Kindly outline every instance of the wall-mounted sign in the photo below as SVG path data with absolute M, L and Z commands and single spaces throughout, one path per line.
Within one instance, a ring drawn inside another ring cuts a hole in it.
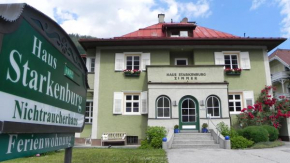
M 224 71 L 223 66 L 170 66 L 156 66 L 152 65 L 154 66 L 147 66 L 147 70 L 148 80 L 149 83 L 211 83 L 224 82 Z

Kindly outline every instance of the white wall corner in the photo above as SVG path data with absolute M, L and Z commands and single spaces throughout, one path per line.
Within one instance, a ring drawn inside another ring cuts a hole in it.
M 91 135 L 92 139 L 97 139 L 98 127 L 98 111 L 99 93 L 99 83 L 100 69 L 100 65 L 101 53 L 100 49 L 96 49 L 95 62 L 95 72 L 94 89 L 94 95 L 93 100 L 94 104 L 93 109 L 93 116 L 92 131 Z
M 266 80 L 266 85 L 272 85 L 271 80 L 271 76 L 269 62 L 267 50 L 265 47 L 262 51 L 263 51 L 264 63 L 265 70 Z

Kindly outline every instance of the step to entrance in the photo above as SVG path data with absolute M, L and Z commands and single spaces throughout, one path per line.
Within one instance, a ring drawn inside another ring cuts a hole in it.
M 199 133 L 199 131 L 197 130 L 180 130 L 180 133 Z
M 210 133 L 177 133 L 175 134 L 174 135 L 174 140 L 173 138 L 172 148 L 175 149 L 189 148 L 198 149 L 203 149 L 205 148 L 210 149 L 214 149 L 219 148 L 219 144 L 215 144 L 213 138 Z

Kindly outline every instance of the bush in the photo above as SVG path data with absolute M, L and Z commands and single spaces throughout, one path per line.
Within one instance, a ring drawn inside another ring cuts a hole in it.
M 261 142 L 265 142 L 269 140 L 268 135 L 268 134 L 267 130 L 260 126 L 249 126 L 244 129 L 242 133 L 243 133 L 243 137 L 247 138 L 246 139 L 254 141 L 256 143 Z
M 162 148 L 162 138 L 166 137 L 166 131 L 164 127 L 157 126 L 151 127 L 149 126 L 147 129 L 146 133 L 147 139 L 148 140 L 143 140 L 141 143 L 140 149 L 141 148 L 143 149 L 148 148 L 152 148 L 150 147 L 157 148 Z
M 278 139 L 279 132 L 278 129 L 275 128 L 275 127 L 267 125 L 262 125 L 264 126 L 260 126 L 262 127 L 268 131 L 269 137 L 269 141 L 274 141 Z
M 223 136 L 230 136 L 230 130 L 228 126 L 229 125 L 227 125 L 223 122 L 221 122 L 217 124 L 217 128 L 221 133 Z
M 234 149 L 238 149 L 243 148 L 241 149 L 251 147 L 254 143 L 254 142 L 245 138 L 241 136 L 235 136 L 237 137 L 233 137 L 231 140 L 231 148 Z

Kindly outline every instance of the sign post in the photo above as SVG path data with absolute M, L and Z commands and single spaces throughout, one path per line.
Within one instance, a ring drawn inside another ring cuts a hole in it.
M 75 46 L 63 29 L 58 24 L 42 13 L 26 4 L 0 4 L 0 11 L 7 11 L 0 14 L 0 122 L 0 161 L 61 149 L 66 149 L 66 154 L 65 161 L 70 163 L 74 142 L 74 133 L 83 131 L 87 86 L 87 70 Z

